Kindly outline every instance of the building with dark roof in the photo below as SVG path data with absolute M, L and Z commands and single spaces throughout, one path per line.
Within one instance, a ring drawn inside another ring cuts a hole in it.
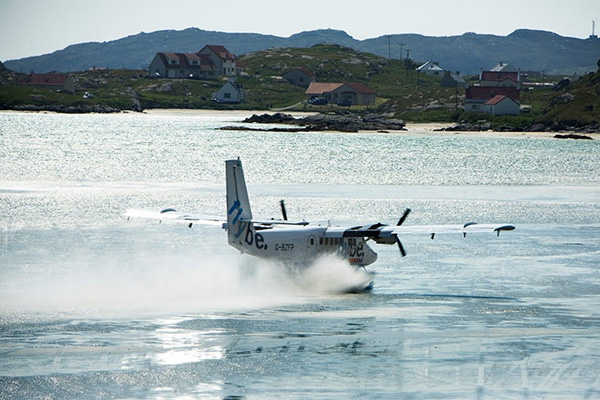
M 236 76 L 240 74 L 240 70 L 236 63 L 235 55 L 231 54 L 224 46 L 208 45 L 196 53 L 177 53 L 161 52 L 157 53 L 150 64 L 149 71 L 151 77 L 177 78 L 210 79 L 216 79 L 220 76 Z
M 295 68 L 289 71 L 282 75 L 283 79 L 294 85 L 303 87 L 307 87 L 313 82 L 315 82 L 316 78 L 315 74 L 311 72 L 304 68 Z
M 199 55 L 196 53 L 157 53 L 150 64 L 149 71 L 151 77 L 177 78 L 214 79 L 218 78 L 217 69 L 210 57 L 204 55 Z
M 465 80 L 459 73 L 455 73 L 450 71 L 445 71 L 444 76 L 441 81 L 440 85 L 443 87 L 455 88 L 464 89 L 468 87 L 468 83 Z
M 240 76 L 241 71 L 237 64 L 235 55 L 227 50 L 224 46 L 218 45 L 206 45 L 196 54 L 201 55 L 208 55 L 216 67 L 219 75 L 224 76 Z

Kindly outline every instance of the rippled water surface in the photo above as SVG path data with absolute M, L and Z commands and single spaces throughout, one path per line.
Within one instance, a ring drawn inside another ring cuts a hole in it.
M 388 134 L 233 132 L 216 129 L 241 122 L 244 113 L 77 115 L 0 113 L 0 398 L 438 398 L 442 399 L 549 398 L 599 398 L 600 394 L 600 150 L 597 141 L 570 141 L 541 138 L 422 134 L 416 131 Z M 376 273 L 374 290 L 367 294 L 340 294 L 355 278 L 353 269 L 331 257 L 300 271 L 242 256 L 226 244 L 225 232 L 216 227 L 185 227 L 126 220 L 120 215 L 129 207 L 170 208 L 216 215 L 225 215 L 224 160 L 239 157 L 243 159 L 254 215 L 279 218 L 279 199 L 285 198 L 290 218 L 336 224 L 376 222 L 395 223 L 407 206 L 414 210 L 405 224 L 465 223 L 470 221 L 514 223 L 518 229 L 497 237 L 484 235 L 402 238 L 409 255 L 403 259 L 395 246 L 373 245 L 380 259 L 368 269 Z

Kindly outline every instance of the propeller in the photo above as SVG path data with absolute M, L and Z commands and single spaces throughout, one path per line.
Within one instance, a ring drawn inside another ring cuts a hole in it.
M 397 226 L 398 226 L 402 225 L 408 216 L 410 214 L 411 210 L 410 208 L 406 208 L 403 214 L 400 218 L 398 222 L 397 221 Z
M 398 226 L 402 225 L 408 216 L 410 214 L 411 210 L 410 208 L 406 208 L 397 223 L 397 227 Z M 398 237 L 398 235 L 395 235 L 396 243 L 403 258 L 407 255 L 407 254 L 401 242 Z
M 407 254 L 402 244 L 397 235 L 395 236 L 396 240 L 396 243 L 398 246 L 400 252 L 403 258 L 404 257 L 407 255 Z
M 285 203 L 283 199 L 279 201 L 281 202 L 280 203 L 281 211 L 283 216 L 283 220 L 287 221 L 288 220 L 287 215 L 286 209 L 285 207 Z

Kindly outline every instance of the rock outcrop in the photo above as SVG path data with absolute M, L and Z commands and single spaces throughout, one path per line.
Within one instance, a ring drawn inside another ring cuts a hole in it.
M 291 115 L 282 113 L 271 114 L 253 115 L 242 122 L 249 123 L 276 124 L 295 125 L 302 127 L 295 131 L 328 131 L 355 132 L 369 130 L 377 131 L 400 130 L 405 130 L 405 122 L 401 120 L 390 118 L 390 115 L 382 114 L 370 114 L 363 116 L 352 114 L 319 114 L 311 115 L 300 118 L 296 118 Z M 237 130 L 243 127 L 236 127 Z M 227 127 L 230 129 L 234 127 Z

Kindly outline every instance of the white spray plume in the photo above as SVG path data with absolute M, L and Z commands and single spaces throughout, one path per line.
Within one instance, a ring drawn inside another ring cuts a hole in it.
M 345 292 L 365 284 L 371 279 L 369 274 L 334 256 L 321 257 L 312 265 L 291 267 L 278 262 L 272 262 L 239 255 L 197 257 L 187 256 L 175 256 L 171 254 L 159 257 L 136 259 L 130 262 L 87 258 L 60 273 L 41 275 L 18 285 L 13 284 L 6 290 L 0 290 L 0 305 L 6 311 L 61 312 L 71 312 L 91 317 L 108 313 L 126 317 L 180 313 L 201 313 L 219 310 L 245 310 L 314 300 L 314 296 Z

